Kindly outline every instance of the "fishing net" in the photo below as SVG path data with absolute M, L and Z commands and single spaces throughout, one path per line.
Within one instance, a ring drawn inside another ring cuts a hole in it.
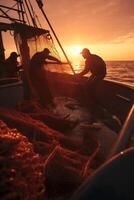
M 21 134 L 15 129 L 11 129 L 6 126 L 6 124 L 1 121 L 0 122 L 0 176 L 0 199 L 2 200 L 13 199 L 25 200 L 23 199 L 32 200 L 36 200 L 41 198 L 44 194 L 45 190 L 44 181 L 43 166 L 40 158 L 38 154 L 34 153 L 32 145 L 28 140 L 26 137 Z
M 60 56 L 56 48 L 53 40 L 48 30 L 38 29 L 26 26 L 19 25 L 18 27 L 18 24 L 14 34 L 14 36 L 15 40 L 17 49 L 20 53 L 22 57 L 22 63 L 26 64 L 25 63 L 26 59 L 29 61 L 35 53 L 43 51 L 44 48 L 48 48 L 50 52 L 50 55 L 58 59 L 59 60 L 61 60 Z M 46 67 L 44 68 L 51 71 L 55 71 L 57 70 L 63 72 L 64 70 L 62 66 L 61 65 L 57 65 L 53 63 L 43 66 Z
M 47 63 L 45 63 L 43 67 L 42 66 L 35 66 L 38 64 L 32 64 L 32 67 L 30 64 L 30 60 L 36 53 L 41 52 L 46 48 L 49 49 L 50 53 L 49 55 L 54 57 L 61 61 L 60 55 L 59 54 L 55 46 L 52 38 L 48 30 L 37 29 L 32 27 L 26 27 L 21 25 L 21 27 L 17 28 L 17 32 L 15 32 L 15 39 L 17 48 L 20 53 L 22 57 L 22 65 L 24 68 L 24 70 L 27 75 L 27 79 L 30 86 L 31 93 L 33 97 L 40 100 L 42 104 L 46 105 L 49 103 L 53 102 L 53 98 L 57 92 L 55 88 L 54 80 L 49 76 L 51 71 L 52 72 L 65 73 L 69 72 L 69 69 L 71 72 L 70 66 L 66 64 L 65 65 L 46 59 Z M 45 62 L 45 57 L 44 60 Z M 26 84 L 26 79 L 25 82 Z
M 41 199 L 45 199 L 43 198 L 37 198 L 43 194 L 46 200 L 49 199 L 59 199 L 59 197 L 64 197 L 60 199 L 69 199 L 68 195 L 71 195 L 91 172 L 92 168 L 96 168 L 94 165 L 94 161 L 100 149 L 100 143 L 88 135 L 88 137 L 81 138 L 72 137 L 63 132 L 60 132 L 53 129 L 46 125 L 46 122 L 50 122 L 58 126 L 61 124 L 67 127 L 68 122 L 66 120 L 57 117 L 49 111 L 42 108 L 42 106 L 36 102 L 34 103 L 27 102 L 18 108 L 19 110 L 3 108 L 0 109 L 0 118 L 5 121 L 8 126 L 13 128 L 8 128 L 4 123 L 0 123 L 0 154 L 1 158 L 0 162 L 2 171 L 1 175 L 1 188 L 0 192 L 9 195 L 16 195 L 12 199 Z M 11 184 L 9 191 L 8 189 L 8 185 Z M 9 193 L 4 193 L 6 189 Z M 11 178 L 11 183 L 8 177 Z
M 28 43 L 30 58 L 35 54 L 35 53 L 43 51 L 44 48 L 48 48 L 50 52 L 50 55 L 58 59 L 59 60 L 61 60 L 61 58 L 58 51 L 57 50 L 54 43 L 52 38 L 50 34 L 46 33 L 48 34 L 45 34 L 38 36 L 33 37 L 29 39 L 28 38 Z M 62 73 L 66 71 L 66 67 L 63 65 L 54 63 L 54 62 L 49 61 L 48 63 L 44 65 L 44 69 L 48 71 L 55 72 L 60 72 Z
M 52 40 L 50 35 L 48 34 L 44 34 L 42 35 L 33 37 L 29 39 L 28 40 L 29 52 L 30 50 L 29 54 L 30 52 L 30 58 L 37 52 L 41 51 L 45 48 L 48 48 L 50 50 L 51 54 L 52 55 L 57 58 L 60 59 L 59 53 L 57 51 Z

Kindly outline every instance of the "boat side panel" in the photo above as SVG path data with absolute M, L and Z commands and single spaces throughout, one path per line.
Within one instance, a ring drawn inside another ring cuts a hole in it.
M 18 105 L 24 100 L 23 87 L 22 82 L 18 81 L 19 82 L 6 84 L 0 86 L 0 106 L 3 107 L 3 106 L 6 107 L 14 107 Z
M 121 121 L 124 121 L 134 101 L 134 89 L 129 87 L 125 85 L 119 84 L 120 83 L 104 80 L 98 86 L 95 93 L 97 102 L 99 104 L 108 110 L 111 114 L 115 115 L 121 119 Z M 87 78 L 85 77 L 80 81 L 79 82 L 74 79 L 73 75 L 63 74 L 53 73 L 49 73 L 49 79 L 52 80 L 51 83 L 53 86 L 56 95 L 66 96 L 78 98 L 84 101 L 85 99 L 87 100 L 92 98 L 90 95 L 90 89 L 85 93 L 83 93 L 84 89 L 84 85 Z

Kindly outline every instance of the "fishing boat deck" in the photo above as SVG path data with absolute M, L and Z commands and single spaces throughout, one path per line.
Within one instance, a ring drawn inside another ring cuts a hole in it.
M 93 110 L 92 108 L 90 112 L 90 108 L 88 109 L 82 105 L 76 100 L 72 98 L 66 97 L 56 97 L 54 100 L 56 106 L 53 110 L 54 113 L 62 118 L 63 116 L 67 119 L 72 122 L 74 122 L 75 126 L 72 130 L 67 131 L 65 130 L 67 136 L 75 139 L 76 138 L 81 140 L 84 146 L 84 142 L 85 142 L 91 139 L 93 142 L 98 141 L 100 145 L 100 152 L 99 152 L 103 158 L 107 158 L 106 157 L 109 153 L 117 137 L 117 133 L 104 124 L 104 116 L 97 116 L 93 116 Z
M 19 143 L 22 139 L 32 144 L 33 152 L 40 157 L 43 168 L 45 170 L 44 179 L 46 180 L 44 186 L 46 189 L 45 196 L 47 200 L 50 195 L 52 197 L 57 196 L 57 198 L 62 197 L 62 199 L 68 199 L 68 194 L 71 195 L 74 190 L 78 187 L 89 174 L 104 162 L 110 151 L 116 139 L 117 134 L 109 128 L 98 118 L 93 123 L 92 114 L 85 107 L 72 98 L 64 97 L 55 97 L 54 102 L 56 107 L 50 107 L 49 110 L 45 108 L 38 108 L 30 102 L 17 109 L 9 108 L 0 108 L 0 119 L 4 121 L 8 126 L 13 128 L 10 135 L 8 130 L 7 135 L 1 137 L 6 137 L 4 146 L 9 140 L 13 140 L 13 146 L 17 145 L 17 147 L 11 148 L 9 146 L 8 152 L 10 155 L 14 154 L 16 148 L 18 148 Z M 19 164 L 19 160 L 18 154 L 15 154 L 13 163 L 17 161 Z M 17 177 L 17 165 L 15 165 L 16 175 Z M 20 138 L 15 144 L 16 137 Z M 19 130 L 23 136 L 19 136 Z M 55 124 L 57 131 L 53 128 Z M 64 128 L 61 132 L 61 127 Z M 22 149 L 24 148 L 22 142 Z M 4 152 L 2 158 L 4 159 Z M 25 136 L 28 139 L 24 139 Z
M 16 7 L 7 7 L 6 4 L 0 6 L 1 10 L 5 8 L 13 11 L 17 11 L 13 18 L 4 11 L 0 18 L 7 18 L 7 23 L 0 23 L 0 37 L 1 61 L 5 60 L 4 46 L 3 44 L 2 33 L 8 30 L 13 31 L 16 46 L 21 56 L 21 63 L 25 72 L 21 71 L 20 76 L 21 80 L 0 80 L 0 164 L 1 168 L 0 197 L 3 199 L 25 199 L 29 200 L 33 199 L 48 200 L 68 200 L 83 182 L 106 161 L 108 156 L 118 137 L 118 134 L 123 125 L 134 100 L 134 89 L 116 83 L 104 80 L 96 89 L 96 96 L 97 104 L 86 104 L 90 99 L 90 89 L 83 93 L 87 77 L 83 77 L 82 79 L 77 81 L 74 75 L 69 74 L 65 74 L 66 70 L 63 70 L 63 65 L 54 67 L 54 63 L 48 63 L 48 69 L 44 75 L 43 71 L 33 73 L 29 82 L 29 61 L 35 53 L 44 49 L 44 47 L 48 47 L 53 57 L 60 58 L 54 44 L 49 30 L 42 29 L 35 18 L 35 14 L 31 3 L 28 7 L 26 0 L 24 7 L 22 1 L 16 1 Z M 40 103 L 46 103 L 47 99 L 45 95 L 46 91 L 43 86 L 46 85 L 46 81 L 43 77 L 47 77 L 48 85 L 54 98 L 55 107 L 43 107 Z M 51 28 L 52 33 L 56 36 L 55 33 L 44 12 L 42 1 L 37 1 L 38 5 Z M 75 72 L 62 48 L 57 37 L 55 37 L 67 61 L 69 69 L 75 74 Z M 39 101 L 34 102 L 33 94 L 34 86 L 37 91 L 37 97 Z M 58 70 L 53 71 L 51 65 Z M 58 72 L 61 66 L 61 73 Z M 32 79 L 35 84 L 32 85 Z M 43 97 L 44 102 L 40 98 Z M 109 174 L 113 176 L 113 172 Z M 2 69 L 2 76 L 4 74 Z

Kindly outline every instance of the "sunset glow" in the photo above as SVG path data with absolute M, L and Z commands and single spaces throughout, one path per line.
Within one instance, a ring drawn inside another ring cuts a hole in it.
M 76 70 L 78 70 L 81 62 L 82 62 L 83 59 L 81 54 L 80 54 L 83 48 L 83 46 L 78 44 L 73 44 L 75 45 L 71 45 L 66 47 L 66 51 L 68 55 L 70 60 L 75 67 Z
M 82 46 L 80 45 L 73 45 L 68 47 L 68 53 L 69 51 L 71 55 L 75 56 L 79 56 L 82 49 Z
M 70 60 L 77 64 L 83 59 L 79 54 L 83 47 L 89 48 L 92 53 L 97 54 L 101 56 L 106 60 L 134 60 L 134 22 L 133 24 L 134 14 L 133 10 L 134 6 L 134 1 L 130 0 L 113 0 L 107 1 L 103 0 L 97 1 L 99 0 L 77 0 L 77 3 L 73 0 L 67 1 L 59 0 L 57 5 L 57 0 L 53 0 L 49 1 L 43 1 L 44 5 L 44 10 L 50 21 L 52 26 L 56 33 L 68 56 Z M 39 18 L 41 24 L 43 28 L 50 30 L 51 35 L 52 34 L 50 28 L 41 13 L 37 5 L 36 1 L 30 0 L 36 9 L 35 11 Z M 9 6 L 12 2 L 9 0 L 1 0 L 1 4 L 5 4 Z M 7 46 L 12 43 L 9 36 L 6 39 Z M 5 53 L 8 54 L 8 52 Z
M 79 47 L 86 47 L 90 49 L 92 53 L 98 54 L 106 60 L 134 60 L 134 22 L 133 24 L 134 14 L 133 9 L 134 5 L 134 1 L 130 0 L 113 0 L 107 1 L 103 0 L 97 1 L 99 0 L 77 0 L 77 2 L 72 0 L 66 1 L 59 0 L 59 5 L 56 0 L 50 1 L 46 1 L 46 11 L 48 14 L 61 41 L 62 41 L 70 56 L 72 55 L 74 60 L 76 60 L 77 49 L 75 49 L 75 43 Z M 70 51 L 67 50 L 70 46 Z M 57 12 L 54 10 L 57 9 Z

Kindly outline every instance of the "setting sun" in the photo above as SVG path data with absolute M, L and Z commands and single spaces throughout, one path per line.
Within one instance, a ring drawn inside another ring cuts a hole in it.
M 82 51 L 83 47 L 84 46 L 77 44 L 72 45 L 66 46 L 66 51 L 69 57 L 69 58 L 73 65 L 77 66 L 78 68 L 80 63 L 82 60 L 83 60 L 81 55 L 80 52 Z
M 68 51 L 71 55 L 75 56 L 79 56 L 79 55 L 82 50 L 82 46 L 80 45 L 73 45 L 68 47 Z

